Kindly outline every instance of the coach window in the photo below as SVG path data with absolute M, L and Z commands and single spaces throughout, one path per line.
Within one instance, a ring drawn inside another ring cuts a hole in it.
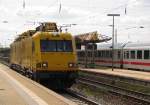
M 127 59 L 129 59 L 129 51 L 126 52 Z
M 108 50 L 106 54 L 107 58 L 109 58 L 109 52 Z
M 94 56 L 97 57 L 97 51 L 94 51 Z
M 131 51 L 130 54 L 131 54 L 130 58 L 131 56 L 131 59 L 135 59 L 135 51 Z
M 108 51 L 108 55 L 107 55 L 109 59 L 110 57 L 110 51 Z
M 107 54 L 108 51 L 105 51 L 105 57 L 106 59 L 108 55 Z
M 144 59 L 149 59 L 150 53 L 149 55 L 149 50 L 144 50 Z
M 100 57 L 100 51 L 97 51 L 97 56 Z
M 79 58 L 80 57 L 81 57 L 82 52 L 77 52 Z
M 105 58 L 105 51 L 103 51 L 103 58 Z
M 90 52 L 88 50 L 87 55 L 89 58 L 90 56 Z
M 91 52 L 88 52 L 88 57 L 91 57 L 92 53 L 91 55 Z
M 78 57 L 82 57 L 80 55 L 80 52 L 77 52 Z
M 101 59 L 102 55 L 102 51 L 99 51 L 99 56 Z
M 103 51 L 101 51 L 101 58 L 103 58 Z
M 98 53 L 98 57 L 100 57 L 101 53 L 101 51 L 96 52 Z
M 101 57 L 104 58 L 104 51 L 101 52 Z
M 78 52 L 78 56 L 81 57 L 82 57 L 82 52 Z
M 120 59 L 120 56 L 121 52 L 119 50 L 118 52 L 118 59 Z
M 108 58 L 106 56 L 107 51 L 104 51 L 104 58 Z
M 110 51 L 110 58 L 112 58 L 112 51 Z
M 128 51 L 125 51 L 124 54 L 124 58 L 127 59 L 128 59 Z
M 106 51 L 103 51 L 103 57 L 106 58 Z
M 85 52 L 81 52 L 81 57 L 85 57 Z
M 126 58 L 126 52 L 124 52 L 124 58 Z
M 105 51 L 105 58 L 107 58 L 107 51 Z
M 137 59 L 142 59 L 142 50 L 138 50 L 137 53 Z
M 106 56 L 107 51 L 104 51 L 104 58 L 108 58 Z

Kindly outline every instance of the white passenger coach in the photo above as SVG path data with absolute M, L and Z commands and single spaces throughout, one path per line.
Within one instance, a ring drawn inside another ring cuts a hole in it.
M 114 53 L 114 57 L 113 64 L 114 62 L 114 67 L 121 68 L 131 69 L 144 70 L 150 70 L 150 43 L 120 43 L 115 45 Z M 100 46 L 99 44 L 97 50 L 93 51 L 89 49 L 87 51 L 87 57 L 85 50 L 77 50 L 78 54 L 78 60 L 79 64 L 83 64 L 83 65 L 87 64 L 88 65 L 94 62 L 94 65 L 97 66 L 112 66 L 112 45 L 110 44 L 101 44 Z

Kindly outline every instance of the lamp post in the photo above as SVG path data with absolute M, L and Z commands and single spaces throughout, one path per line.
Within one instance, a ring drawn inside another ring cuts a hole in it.
M 131 27 L 125 29 L 127 30 L 135 28 L 144 28 L 144 26 L 141 26 L 137 27 Z
M 107 16 L 112 16 L 113 18 L 112 31 L 112 72 L 114 69 L 114 17 L 116 16 L 120 16 L 120 14 L 107 14 Z

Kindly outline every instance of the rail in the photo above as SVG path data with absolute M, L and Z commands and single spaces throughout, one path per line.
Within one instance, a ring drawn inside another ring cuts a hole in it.
M 83 105 L 84 102 L 86 105 L 100 105 L 100 104 L 84 96 L 79 93 L 77 93 L 77 92 L 70 89 L 66 89 L 68 90 L 65 90 L 65 93 L 80 100 L 83 101 L 82 105 Z
M 94 80 L 90 78 L 81 77 L 76 81 L 82 83 L 83 84 L 90 85 L 88 86 L 93 86 L 98 88 L 102 88 L 103 87 L 105 89 L 109 90 L 109 92 L 115 93 L 120 95 L 132 98 L 136 100 L 142 101 L 144 103 L 150 104 L 150 95 L 149 94 L 145 94 L 140 92 L 135 91 L 123 88 L 108 84 L 106 82 L 102 82 L 95 80 Z

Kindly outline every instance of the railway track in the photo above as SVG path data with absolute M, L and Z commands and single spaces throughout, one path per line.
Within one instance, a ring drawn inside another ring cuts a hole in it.
M 60 94 L 67 98 L 71 100 L 79 105 L 100 105 L 102 104 L 96 103 L 96 102 L 91 100 L 84 96 L 79 93 L 76 92 L 70 89 L 65 90 L 63 93 Z
M 103 82 L 96 80 L 89 78 L 81 77 L 76 81 L 78 82 L 89 86 L 93 86 L 97 88 L 101 88 L 100 89 L 102 88 L 108 90 L 110 92 L 120 95 L 134 99 L 136 101 L 138 101 L 144 103 L 144 105 L 150 105 L 150 96 L 149 94 L 145 94 L 140 92 L 135 91 L 120 87 L 115 86 L 110 84 L 108 84 L 105 82 Z

